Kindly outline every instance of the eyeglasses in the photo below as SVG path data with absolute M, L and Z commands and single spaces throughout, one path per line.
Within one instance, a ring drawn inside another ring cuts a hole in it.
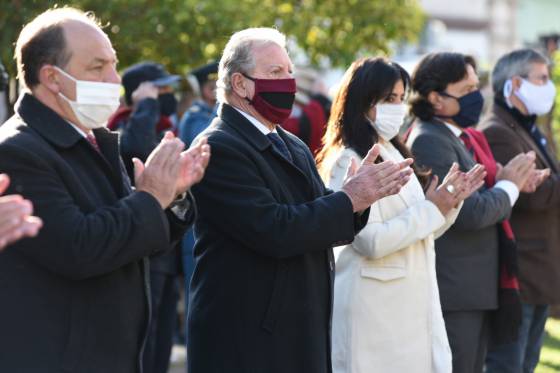
M 521 77 L 530 81 L 534 83 L 543 84 L 543 85 L 547 83 L 550 79 L 549 75 L 547 74 L 543 74 L 539 75 L 532 75 L 534 76 L 528 75 L 521 75 Z

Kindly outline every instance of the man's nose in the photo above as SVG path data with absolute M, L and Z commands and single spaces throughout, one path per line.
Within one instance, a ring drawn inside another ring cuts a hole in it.
M 121 83 L 121 78 L 117 71 L 115 67 L 111 66 L 108 71 L 107 75 L 104 80 L 106 81 L 104 82 L 119 84 Z

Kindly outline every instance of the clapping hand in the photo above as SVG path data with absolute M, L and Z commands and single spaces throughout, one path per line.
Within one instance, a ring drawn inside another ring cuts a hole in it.
M 465 199 L 469 197 L 472 193 L 480 188 L 484 183 L 484 179 L 486 172 L 483 166 L 478 164 L 466 173 L 460 171 L 457 163 L 453 163 L 442 183 L 438 187 L 438 177 L 434 176 L 426 192 L 426 198 L 435 204 L 443 215 L 446 215 L 452 208 L 456 207 Z
M 210 159 L 211 151 L 206 138 L 201 138 L 196 145 L 192 146 L 187 150 L 182 152 L 180 156 L 180 170 L 176 188 L 177 190 L 177 194 L 181 194 L 188 190 L 192 186 L 202 180 L 205 171 Z
M 210 158 L 210 149 L 206 139 L 201 139 L 196 146 L 184 151 L 184 143 L 175 137 L 172 132 L 167 132 L 161 142 L 152 152 L 144 165 L 138 158 L 133 158 L 136 190 L 148 192 L 153 195 L 165 210 L 177 197 L 185 192 L 193 185 L 201 180 Z
M 406 159 L 401 162 L 386 161 L 379 163 L 375 163 L 380 151 L 379 145 L 375 144 L 370 150 L 359 166 L 353 158 L 347 172 L 345 181 L 341 191 L 346 193 L 351 200 L 354 212 L 362 211 L 381 198 L 398 193 L 402 187 L 409 181 L 413 171 L 409 166 L 413 163 L 413 159 Z
M 521 189 L 521 192 L 527 193 L 531 193 L 535 192 L 538 187 L 550 176 L 550 169 L 535 169 L 531 171 L 531 174 Z
M 42 226 L 42 221 L 38 217 L 32 216 L 33 211 L 33 207 L 30 201 L 26 200 L 18 195 L 9 195 L 0 197 L 0 251 L 10 244 L 18 240 L 23 237 L 35 237 Z M 6 174 L 0 174 L 0 195 L 4 193 L 9 186 L 10 180 Z

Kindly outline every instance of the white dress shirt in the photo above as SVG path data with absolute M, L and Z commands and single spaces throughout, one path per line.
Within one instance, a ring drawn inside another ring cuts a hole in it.
M 85 138 L 87 138 L 87 134 L 77 126 L 74 124 L 68 121 L 67 121 L 79 134 Z M 90 130 L 90 134 L 93 135 L 93 134 Z
M 267 134 L 272 133 L 277 133 L 276 128 L 275 129 L 271 131 L 268 127 L 251 115 L 239 109 L 234 106 L 231 106 L 234 108 L 247 119 L 261 132 L 266 136 Z

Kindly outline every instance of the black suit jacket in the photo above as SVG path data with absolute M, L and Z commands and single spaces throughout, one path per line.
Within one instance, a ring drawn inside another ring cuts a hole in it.
M 465 200 L 455 224 L 435 242 L 436 256 L 436 268 L 441 301 L 443 310 L 450 311 L 488 310 L 497 308 L 498 282 L 498 239 L 497 224 L 507 218 L 511 212 L 510 200 L 506 192 L 500 189 L 483 187 Z M 475 161 L 460 139 L 456 136 L 440 121 L 434 120 L 430 122 L 416 122 L 408 140 L 417 165 L 431 169 L 442 181 L 454 161 L 458 163 L 462 171 L 467 171 L 475 165 Z
M 330 352 L 330 339 L 334 269 L 332 246 L 352 241 L 357 229 L 366 224 L 368 213 L 359 218 L 353 214 L 350 199 L 342 192 L 333 193 L 326 189 L 317 172 L 313 158 L 305 143 L 278 127 L 278 131 L 294 158 L 293 165 L 275 151 L 267 137 L 234 108 L 224 103 L 215 121 L 201 136 L 207 136 L 212 149 L 212 157 L 203 181 L 193 189 L 200 213 L 195 225 L 196 244 L 194 250 L 196 264 L 191 284 L 188 322 L 189 332 L 188 369 L 190 373 L 216 373 L 220 372 L 267 373 L 322 373 L 331 371 Z
M 144 192 L 133 192 L 119 156 L 117 135 L 102 128 L 94 131 L 103 155 L 99 154 L 82 136 L 57 114 L 30 95 L 24 95 L 15 115 L 0 128 L 0 172 L 7 172 L 13 180 L 8 193 L 19 193 L 33 202 L 36 215 L 43 219 L 44 225 L 37 238 L 21 240 L 0 255 L 0 371 L 15 373 L 41 372 L 120 373 L 138 372 L 138 364 L 148 321 L 147 289 L 149 285 L 145 257 L 169 246 L 171 242 L 180 239 L 188 224 L 162 209 L 154 197 Z

